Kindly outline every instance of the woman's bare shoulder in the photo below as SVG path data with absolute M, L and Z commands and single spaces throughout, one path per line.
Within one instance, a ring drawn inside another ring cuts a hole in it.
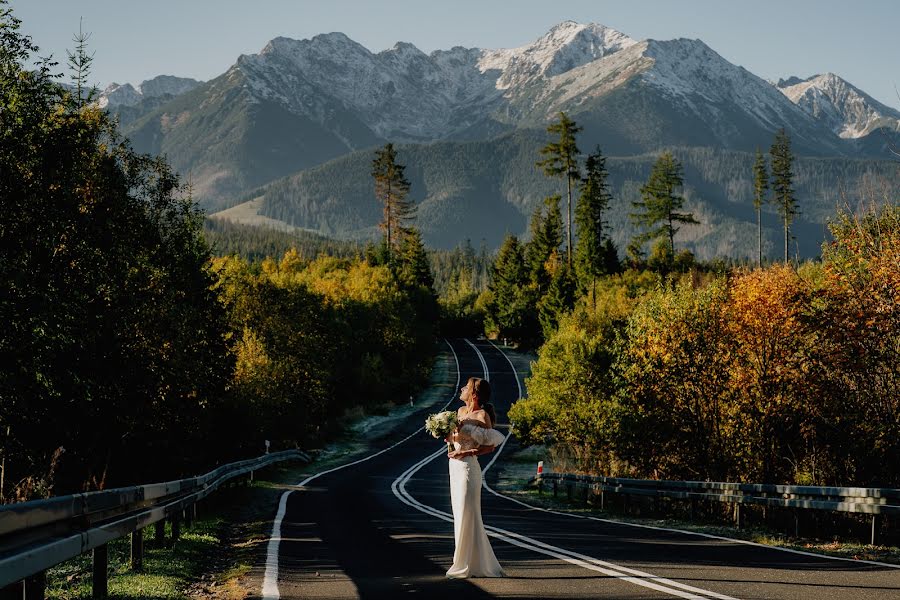
M 491 428 L 490 418 L 485 410 L 476 410 L 466 415 L 466 418 L 461 422 L 465 424 L 470 423 L 485 428 Z

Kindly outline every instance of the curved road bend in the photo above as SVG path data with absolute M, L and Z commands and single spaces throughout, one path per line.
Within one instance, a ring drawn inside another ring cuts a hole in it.
M 781 599 L 900 598 L 900 569 L 867 563 L 827 559 L 724 540 L 561 515 L 531 509 L 483 490 L 483 514 L 496 555 L 509 576 L 501 579 L 446 580 L 444 573 L 452 561 L 453 539 L 446 459 L 441 454 L 441 444 L 421 430 L 425 414 L 439 410 L 440 404 L 411 415 L 405 427 L 372 443 L 376 449 L 387 449 L 409 435 L 409 439 L 372 459 L 321 475 L 286 498 L 278 546 L 269 561 L 269 581 L 264 598 L 398 598 L 402 597 L 459 598 L 776 598 Z M 489 372 L 501 430 L 506 422 L 506 412 L 519 393 L 516 378 L 506 357 L 488 341 L 449 340 L 458 361 L 460 381 Z M 480 458 L 483 467 L 512 450 L 516 441 L 510 438 L 502 450 Z M 494 483 L 494 472 L 487 470 L 486 485 Z M 449 407 L 460 406 L 454 398 Z

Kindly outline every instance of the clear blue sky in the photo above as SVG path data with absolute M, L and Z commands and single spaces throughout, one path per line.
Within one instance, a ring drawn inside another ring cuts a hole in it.
M 718 0 L 519 0 L 256 0 L 11 0 L 11 5 L 35 43 L 63 63 L 82 16 L 95 54 L 92 80 L 102 87 L 111 82 L 136 84 L 161 73 L 206 80 L 223 73 L 241 54 L 256 53 L 276 35 L 300 39 L 339 30 L 374 52 L 388 48 L 398 41 L 410 42 L 427 52 L 456 45 L 496 48 L 521 46 L 544 34 L 552 25 L 567 19 L 605 24 L 637 39 L 699 38 L 728 60 L 770 80 L 794 75 L 802 77 L 832 71 L 889 106 L 900 107 L 895 86 L 900 87 L 900 43 L 895 36 L 900 19 L 900 2 L 893 0 Z

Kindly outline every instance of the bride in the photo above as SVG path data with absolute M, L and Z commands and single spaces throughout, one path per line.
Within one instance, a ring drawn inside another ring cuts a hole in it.
M 451 500 L 454 522 L 455 551 L 453 564 L 446 575 L 451 578 L 480 577 L 502 577 L 504 573 L 494 554 L 485 531 L 481 514 L 481 498 L 482 474 L 477 455 L 491 453 L 504 439 L 503 434 L 493 428 L 496 419 L 493 407 L 489 403 L 491 392 L 489 383 L 485 380 L 473 377 L 461 388 L 460 398 L 466 405 L 458 410 L 458 428 L 446 439 L 454 445 L 454 451 L 448 452 Z

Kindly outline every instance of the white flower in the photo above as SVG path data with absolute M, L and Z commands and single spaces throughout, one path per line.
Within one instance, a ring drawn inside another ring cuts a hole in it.
M 425 425 L 426 431 L 436 438 L 444 438 L 456 428 L 457 424 L 457 413 L 453 411 L 444 411 L 439 413 L 430 415 L 426 418 Z

